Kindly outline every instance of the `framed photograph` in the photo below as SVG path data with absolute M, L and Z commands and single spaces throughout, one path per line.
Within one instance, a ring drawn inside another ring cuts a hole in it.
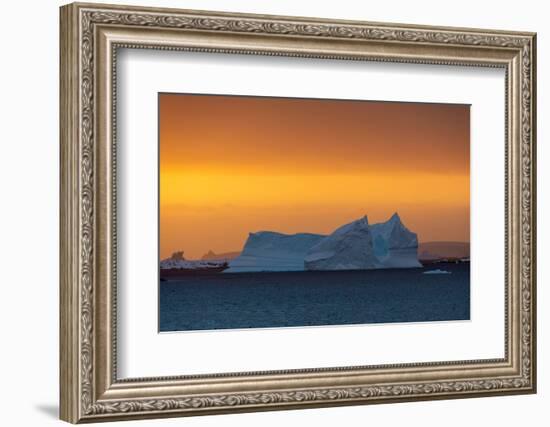
M 88 4 L 73 4 L 61 7 L 61 215 L 60 352 L 61 418 L 71 423 L 528 393 L 536 392 L 536 331 L 535 34 L 530 33 Z

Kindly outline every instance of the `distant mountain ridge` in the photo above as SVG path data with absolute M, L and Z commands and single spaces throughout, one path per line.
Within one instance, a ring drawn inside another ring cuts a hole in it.
M 200 258 L 202 259 L 200 260 L 230 260 L 235 258 L 237 257 L 242 253 L 239 251 L 227 252 L 218 254 L 213 252 L 214 251 L 210 250 Z
M 419 243 L 418 250 L 418 258 L 421 260 L 430 260 L 448 258 L 465 258 L 470 256 L 470 242 L 450 241 L 431 241 L 427 242 Z

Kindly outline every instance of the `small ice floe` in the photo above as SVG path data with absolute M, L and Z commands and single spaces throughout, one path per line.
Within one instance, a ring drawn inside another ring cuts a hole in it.
M 451 272 L 449 271 L 438 269 L 434 269 L 436 270 L 429 270 L 422 273 L 424 274 L 451 274 Z

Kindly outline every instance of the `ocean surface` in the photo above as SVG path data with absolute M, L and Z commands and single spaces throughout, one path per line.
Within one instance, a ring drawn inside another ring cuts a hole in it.
M 468 320 L 470 316 L 470 278 L 469 263 L 458 264 L 439 264 L 424 268 L 356 271 L 317 271 L 216 274 L 201 276 L 191 276 L 178 280 L 160 282 L 160 332 L 177 331 L 284 327 L 430 321 Z M 426 270 L 447 270 L 450 274 L 423 274 Z

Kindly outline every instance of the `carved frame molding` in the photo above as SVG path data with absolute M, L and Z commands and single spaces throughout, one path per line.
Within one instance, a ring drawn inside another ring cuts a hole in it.
M 533 393 L 536 387 L 535 292 L 535 34 L 524 33 L 312 19 L 84 4 L 73 4 L 61 7 L 61 300 L 61 419 L 74 422 L 352 404 L 477 396 L 504 393 Z M 126 381 L 116 380 L 116 235 L 116 154 L 113 150 L 116 126 L 116 50 L 122 47 L 328 58 L 505 67 L 507 74 L 507 213 L 507 257 L 506 356 L 503 360 L 465 361 L 373 367 L 355 367 L 166 378 L 149 378 Z M 197 393 L 197 384 L 210 387 Z M 272 377 L 272 385 L 259 384 Z

